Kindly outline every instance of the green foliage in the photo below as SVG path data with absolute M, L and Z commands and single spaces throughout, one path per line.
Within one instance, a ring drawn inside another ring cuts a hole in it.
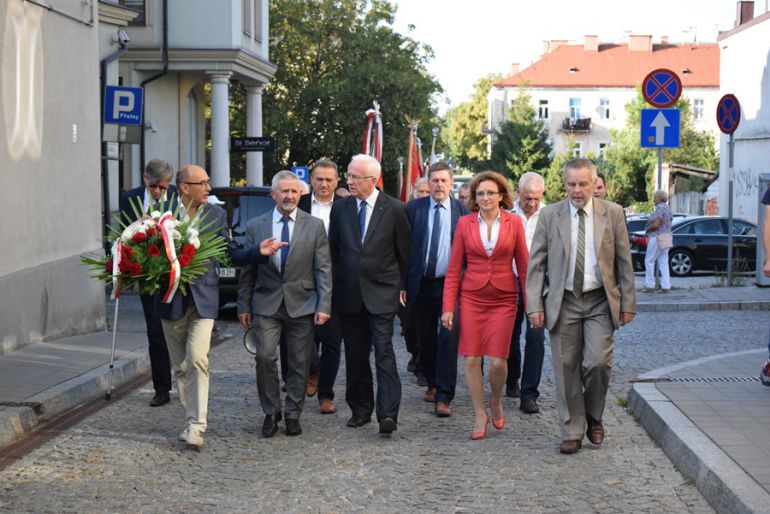
M 263 134 L 276 139 L 276 152 L 264 154 L 265 181 L 277 171 L 295 164 L 305 165 L 321 157 L 333 159 L 344 167 L 353 155 L 361 151 L 365 122 L 365 113 L 376 99 L 380 104 L 384 124 L 383 173 L 386 189 L 395 191 L 398 168 L 396 157 L 405 154 L 408 142 L 408 125 L 405 116 L 421 121 L 419 133 L 424 141 L 423 154 L 429 155 L 432 128 L 437 124 L 431 97 L 441 91 L 440 84 L 426 72 L 426 65 L 433 56 L 431 48 L 394 31 L 393 24 L 396 7 L 387 0 L 275 0 L 270 2 L 270 58 L 279 68 L 263 92 Z M 233 88 L 232 128 L 234 132 L 245 133 L 245 96 L 241 88 Z M 232 172 L 234 179 L 242 178 L 242 173 Z
M 547 140 L 548 132 L 544 124 L 536 120 L 536 113 L 531 104 L 531 98 L 525 86 L 521 86 L 517 97 L 512 103 L 507 112 L 507 120 L 503 122 L 495 136 L 488 165 L 490 169 L 501 172 L 517 181 L 522 174 L 529 171 L 543 172 L 551 163 L 550 154 L 552 149 Z

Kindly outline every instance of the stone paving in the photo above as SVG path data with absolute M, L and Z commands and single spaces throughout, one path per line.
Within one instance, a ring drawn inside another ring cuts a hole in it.
M 402 341 L 396 343 L 404 388 L 399 428 L 393 438 L 378 437 L 375 423 L 356 430 L 343 426 L 350 412 L 344 404 L 344 372 L 338 380 L 338 414 L 321 416 L 315 399 L 308 399 L 302 421 L 304 434 L 291 439 L 280 433 L 271 439 L 262 439 L 259 430 L 262 418 L 255 392 L 253 361 L 240 344 L 240 330 L 234 322 L 221 322 L 222 330 L 235 336 L 211 351 L 211 397 L 206 447 L 200 452 L 187 450 L 175 438 L 183 427 L 183 412 L 176 399 L 167 407 L 153 409 L 146 406 L 152 393 L 149 383 L 61 434 L 0 473 L 0 511 L 25 512 L 533 512 L 713 512 L 695 487 L 676 471 L 666 456 L 619 404 L 629 389 L 629 380 L 647 370 L 708 355 L 763 347 L 766 343 L 766 315 L 758 311 L 644 313 L 618 333 L 615 370 L 605 416 L 608 437 L 601 449 L 588 444 L 575 457 L 558 454 L 559 434 L 554 402 L 550 356 L 545 361 L 540 415 L 524 416 L 513 400 L 505 400 L 508 423 L 502 432 L 493 431 L 486 441 L 471 442 L 472 414 L 465 384 L 460 380 L 453 418 L 436 419 L 411 375 L 402 370 L 407 360 Z M 735 325 L 742 327 L 736 338 Z

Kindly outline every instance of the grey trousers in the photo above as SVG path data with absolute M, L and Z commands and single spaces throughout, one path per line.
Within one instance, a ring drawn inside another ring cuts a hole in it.
M 586 414 L 601 422 L 612 368 L 615 330 L 608 301 L 603 287 L 583 294 L 579 300 L 572 292 L 565 291 L 557 324 L 549 333 L 556 389 L 557 403 L 563 440 L 582 440 L 586 430 Z
M 299 419 L 305 400 L 309 365 L 313 344 L 314 328 L 312 315 L 293 318 L 289 316 L 283 302 L 275 315 L 267 317 L 254 314 L 252 323 L 256 332 L 256 379 L 259 398 L 264 414 L 273 415 L 281 411 L 280 387 L 277 362 L 279 357 L 279 343 L 282 332 L 286 338 L 288 369 L 285 381 L 286 385 L 285 413 L 287 419 Z

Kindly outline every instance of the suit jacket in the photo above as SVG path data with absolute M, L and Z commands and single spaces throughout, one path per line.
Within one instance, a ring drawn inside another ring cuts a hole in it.
M 500 210 L 500 228 L 497 242 L 492 255 L 488 256 L 482 242 L 477 212 L 461 217 L 458 223 L 452 249 L 449 267 L 445 281 L 442 312 L 453 312 L 459 290 L 473 291 L 482 289 L 491 282 L 498 290 L 514 293 L 518 291 L 516 278 L 512 268 L 514 259 L 518 269 L 527 269 L 528 255 L 524 230 L 522 222 L 519 216 Z M 522 281 L 526 280 L 526 273 L 519 275 Z M 462 269 L 464 262 L 466 267 L 463 273 Z M 459 280 L 462 271 L 462 282 Z
M 202 318 L 216 319 L 218 315 L 219 301 L 219 263 L 212 261 L 209 265 L 207 271 L 188 286 L 188 293 L 185 297 L 178 288 L 169 305 L 160 302 L 160 294 L 158 298 L 158 309 L 162 319 L 179 320 L 184 314 L 191 300 L 195 302 L 195 307 Z M 205 204 L 200 207 L 201 211 L 201 226 L 212 223 L 205 231 L 216 231 L 224 238 L 229 238 L 226 219 L 226 213 L 221 207 L 210 204 Z
M 568 272 L 571 248 L 571 232 L 569 199 L 544 207 L 541 211 L 532 243 L 526 285 L 529 308 L 528 312 L 545 312 L 545 327 L 552 331 L 558 321 Z M 610 305 L 613 322 L 617 329 L 620 325 L 620 312 L 636 312 L 635 283 L 624 212 L 618 204 L 594 198 L 594 243 L 603 286 Z
M 412 248 L 409 268 L 407 276 L 407 299 L 411 302 L 417 298 L 421 282 L 425 272 L 430 235 L 428 231 L 430 214 L 430 197 L 420 198 L 407 203 L 407 208 L 411 230 L 411 244 Z M 465 204 L 450 197 L 450 215 L 451 219 L 450 246 L 454 239 L 456 228 L 459 218 L 469 212 Z
M 328 241 L 322 221 L 298 209 L 283 275 L 268 257 L 263 257 L 256 263 L 245 266 L 241 271 L 238 284 L 238 313 L 252 313 L 263 316 L 273 316 L 284 301 L 289 316 L 296 318 L 318 312 L 331 313 L 332 272 Z M 249 221 L 246 228 L 246 247 L 259 247 L 260 242 L 273 236 L 273 209 L 266 213 Z
M 364 305 L 371 314 L 396 313 L 399 309 L 399 291 L 405 288 L 411 246 L 409 221 L 405 205 L 380 191 L 362 244 L 358 219 L 357 202 L 353 196 L 334 202 L 330 216 L 329 239 L 333 266 L 335 306 L 343 313 L 358 313 Z
M 134 222 L 137 218 L 131 205 L 132 199 L 134 204 L 143 205 L 146 186 L 141 186 L 122 193 L 119 204 L 120 213 L 125 213 L 123 216 L 128 216 L 128 221 Z M 167 191 L 167 210 L 174 211 L 178 203 L 178 196 L 177 189 L 171 184 Z M 125 217 L 121 220 L 126 221 Z

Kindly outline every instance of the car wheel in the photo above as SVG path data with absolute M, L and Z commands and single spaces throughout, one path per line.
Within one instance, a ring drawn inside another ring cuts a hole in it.
M 694 259 L 692 253 L 683 249 L 675 249 L 669 252 L 669 263 L 671 274 L 678 277 L 683 277 L 691 274 L 694 267 Z

